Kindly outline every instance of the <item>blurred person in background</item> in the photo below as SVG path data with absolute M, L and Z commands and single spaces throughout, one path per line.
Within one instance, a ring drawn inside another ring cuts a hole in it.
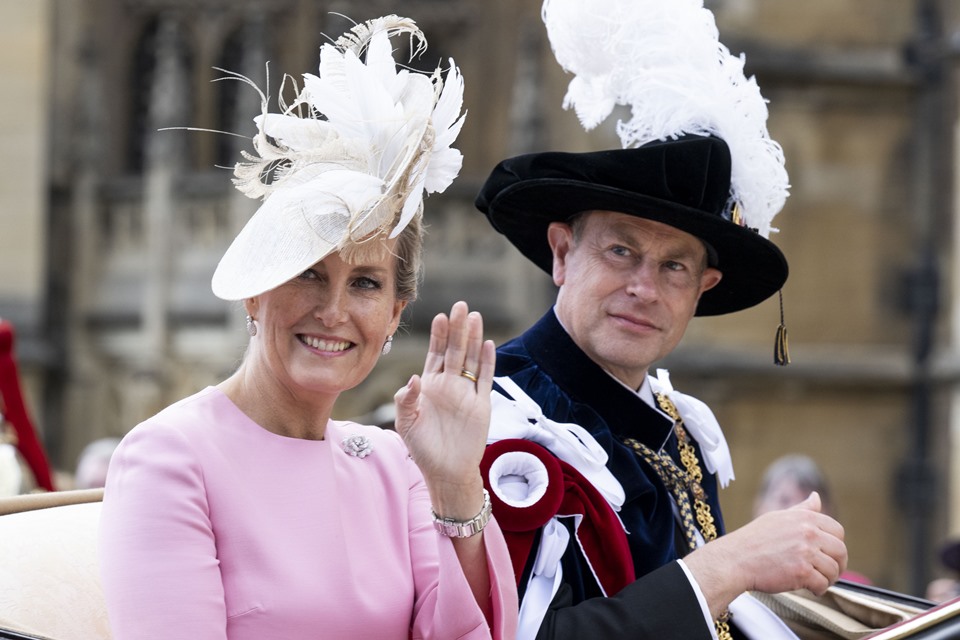
M 942 544 L 938 554 L 941 566 L 949 571 L 949 576 L 934 579 L 928 585 L 926 591 L 926 598 L 935 602 L 943 602 L 960 597 L 960 539 L 951 539 Z
M 820 497 L 823 512 L 836 516 L 830 489 L 819 466 L 811 457 L 801 454 L 788 454 L 777 459 L 768 466 L 763 475 L 761 483 L 754 501 L 753 517 L 757 517 L 770 511 L 788 508 L 802 502 L 813 492 L 817 492 Z
M 15 351 L 15 334 L 13 323 L 0 317 L 0 437 L 4 437 L 8 444 L 14 447 L 21 458 L 28 473 L 22 478 L 24 485 L 20 491 L 34 489 L 52 492 L 55 488 L 53 473 L 44 446 L 34 425 L 23 393 Z
M 120 441 L 119 438 L 106 437 L 95 440 L 86 445 L 79 456 L 74 477 L 74 489 L 86 489 L 101 488 L 105 486 L 108 469 L 111 458 Z

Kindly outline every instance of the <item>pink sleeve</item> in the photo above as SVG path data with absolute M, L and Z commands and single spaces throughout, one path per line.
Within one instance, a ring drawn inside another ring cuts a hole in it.
M 102 513 L 99 551 L 104 592 L 114 640 L 133 638 L 144 640 L 179 637 L 201 640 L 223 640 L 227 637 L 224 593 L 201 469 L 187 441 L 179 431 L 158 425 L 142 425 L 126 436 L 111 461 Z
M 476 603 L 473 594 L 461 568 L 456 552 L 450 539 L 437 533 L 433 525 L 428 491 L 419 471 L 411 461 L 412 477 L 410 513 L 410 543 L 417 597 L 415 605 L 412 638 L 417 639 L 480 639 L 511 640 L 515 639 L 519 609 L 514 576 L 507 546 L 499 527 L 493 519 L 482 533 L 487 556 L 491 587 L 491 606 L 493 614 L 493 629 L 489 628 L 483 613 Z

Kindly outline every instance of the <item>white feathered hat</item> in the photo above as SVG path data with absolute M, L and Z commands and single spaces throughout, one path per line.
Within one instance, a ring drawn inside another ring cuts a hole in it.
M 234 184 L 244 195 L 265 200 L 224 254 L 212 278 L 213 293 L 224 300 L 239 300 L 253 297 L 285 283 L 333 252 L 340 252 L 348 262 L 362 259 L 365 250 L 382 251 L 384 239 L 397 237 L 413 218 L 422 215 L 424 193 L 442 192 L 455 179 L 462 165 L 462 153 L 451 147 L 462 126 L 463 79 L 451 58 L 445 82 L 439 66 L 431 75 L 397 67 L 389 39 L 400 34 L 408 34 L 413 58 L 426 50 L 426 40 L 413 20 L 392 15 L 359 24 L 335 42 L 321 47 L 319 75 L 303 74 L 303 86 L 290 106 L 281 101 L 281 113 L 268 113 L 268 99 L 261 91 L 262 113 L 254 119 L 259 130 L 252 140 L 256 154 L 242 153 L 246 161 L 236 164 Z M 238 74 L 232 76 L 254 84 Z
M 564 108 L 573 108 L 587 131 L 604 121 L 618 104 L 630 108 L 630 118 L 618 121 L 616 129 L 624 149 L 637 148 L 654 141 L 664 141 L 684 135 L 716 136 L 731 149 L 730 206 L 737 204 L 742 224 L 766 238 L 770 236 L 772 219 L 782 208 L 790 190 L 782 148 L 767 132 L 768 108 L 755 79 L 744 75 L 745 56 L 734 56 L 721 41 L 713 13 L 699 0 L 543 0 L 542 15 L 556 59 L 563 68 L 574 75 L 564 99 Z
M 563 105 L 574 109 L 588 131 L 607 119 L 618 105 L 629 108 L 629 115 L 616 123 L 622 148 L 582 153 L 542 152 L 508 158 L 494 168 L 475 201 L 492 225 L 548 274 L 554 262 L 546 231 L 551 222 L 567 221 L 580 212 L 596 209 L 617 211 L 667 224 L 700 238 L 707 247 L 710 264 L 724 272 L 721 282 L 701 296 L 696 315 L 722 315 L 756 305 L 781 289 L 789 272 L 784 255 L 769 239 L 772 219 L 784 204 L 789 188 L 782 149 L 766 132 L 767 106 L 754 80 L 743 75 L 744 58 L 733 56 L 719 40 L 713 15 L 700 0 L 544 0 L 542 11 L 552 49 L 560 65 L 573 75 Z

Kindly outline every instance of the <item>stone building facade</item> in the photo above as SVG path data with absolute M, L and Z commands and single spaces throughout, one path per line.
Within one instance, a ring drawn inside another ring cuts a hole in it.
M 265 60 L 274 96 L 284 75 L 314 70 L 323 34 L 339 35 L 348 23 L 398 11 L 416 19 L 431 43 L 424 65 L 454 57 L 465 77 L 467 121 L 459 141 L 466 158 L 461 176 L 447 193 L 427 199 L 426 281 L 390 356 L 340 404 L 342 418 L 363 415 L 382 405 L 422 362 L 430 318 L 461 297 L 483 312 L 493 339 L 504 340 L 541 315 L 553 297 L 552 283 L 488 228 L 471 201 L 490 168 L 506 155 L 545 149 L 586 150 L 618 145 L 611 121 L 589 134 L 560 106 L 568 79 L 555 63 L 533 0 L 352 0 L 0 0 L 0 71 L 6 98 L 0 105 L 0 138 L 7 142 L 0 173 L 0 315 L 15 321 L 29 403 L 56 466 L 69 470 L 86 441 L 123 432 L 168 403 L 225 377 L 241 359 L 246 338 L 240 308 L 214 298 L 208 284 L 218 257 L 256 205 L 232 190 L 228 170 L 244 141 L 228 136 L 159 128 L 189 126 L 249 134 L 260 98 L 243 83 L 220 81 L 218 68 L 238 71 L 265 87 Z M 783 369 L 772 365 L 774 331 L 781 318 L 777 298 L 734 316 L 694 320 L 682 346 L 667 362 L 675 385 L 712 405 L 731 442 L 738 478 L 723 498 L 729 527 L 744 523 L 763 468 L 781 453 L 802 452 L 817 458 L 830 480 L 847 533 L 853 567 L 883 586 L 917 593 L 936 570 L 935 545 L 960 528 L 959 432 L 956 268 L 957 59 L 960 9 L 947 0 L 711 0 L 723 41 L 745 57 L 770 103 L 770 132 L 785 150 L 793 193 L 774 223 L 792 270 L 782 298 L 793 363 Z

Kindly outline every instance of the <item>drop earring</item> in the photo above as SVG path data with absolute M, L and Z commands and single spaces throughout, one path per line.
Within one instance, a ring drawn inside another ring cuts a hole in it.
M 381 351 L 381 355 L 385 356 L 390 353 L 391 349 L 392 349 L 393 335 L 392 335 L 387 338 L 382 347 Z
M 250 337 L 256 336 L 258 331 L 256 323 L 254 319 L 250 315 L 246 315 L 246 326 L 247 332 Z

